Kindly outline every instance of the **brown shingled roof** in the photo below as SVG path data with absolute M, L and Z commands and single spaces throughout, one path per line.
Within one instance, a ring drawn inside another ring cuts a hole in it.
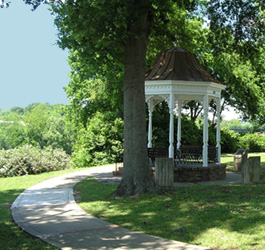
M 145 80 L 174 80 L 193 81 L 197 81 L 214 82 L 219 84 L 223 84 L 221 82 L 215 79 L 203 68 L 194 54 L 180 47 L 174 47 L 159 54 L 156 59 L 152 67 L 146 72 L 145 76 Z

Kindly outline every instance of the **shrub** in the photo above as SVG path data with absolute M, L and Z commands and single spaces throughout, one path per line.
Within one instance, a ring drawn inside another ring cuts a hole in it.
M 73 167 L 70 156 L 65 153 L 62 149 L 52 149 L 52 147 L 47 147 L 41 150 L 40 147 L 35 147 L 31 145 L 23 145 L 23 146 L 10 150 L 0 150 L 0 177 L 4 177 L 17 176 L 31 174 L 37 174 L 45 172 L 60 170 Z
M 123 121 L 119 118 L 117 118 L 115 113 L 109 112 L 103 113 L 97 112 L 94 117 L 90 120 L 87 128 L 80 129 L 78 132 L 78 137 L 76 142 L 74 146 L 74 150 L 72 158 L 76 166 L 81 167 L 86 167 L 91 166 L 100 165 L 122 161 L 123 157 Z
M 185 115 L 182 115 L 181 118 L 181 141 L 182 145 L 189 145 L 198 146 L 203 144 L 203 128 L 202 126 L 198 126 L 195 122 L 191 120 L 189 116 Z M 177 138 L 177 130 L 176 128 L 175 135 L 176 135 L 175 138 Z M 177 125 L 176 123 L 176 127 L 177 129 Z
M 162 148 L 168 148 L 169 144 L 168 140 L 169 134 L 169 114 L 166 107 L 163 107 L 167 104 L 162 103 L 161 105 L 156 107 L 153 114 L 153 135 L 152 139 L 153 147 Z M 202 145 L 203 141 L 203 134 L 202 130 L 195 122 L 191 120 L 189 116 L 182 114 L 181 119 L 181 145 Z M 177 142 L 177 117 L 174 116 L 174 137 L 175 145 Z
M 222 153 L 227 153 L 236 152 L 237 149 L 240 148 L 238 141 L 239 141 L 239 135 L 237 132 L 230 130 L 227 128 L 221 128 L 221 143 Z
M 253 134 L 246 134 L 243 136 L 239 138 L 239 146 L 240 148 L 244 148 L 248 150 L 248 152 L 264 152 L 265 150 L 265 138 L 264 136 L 257 133 Z
M 169 121 L 169 116 L 168 111 L 166 106 L 161 105 L 156 108 L 153 114 L 153 147 L 161 147 L 168 148 Z M 197 119 L 197 122 L 192 121 L 188 115 L 182 114 L 181 121 L 181 145 L 192 145 L 203 146 L 203 120 Z M 239 147 L 239 140 L 240 134 L 226 128 L 221 128 L 221 147 L 223 153 L 228 153 L 235 152 Z M 216 127 L 212 127 L 209 123 L 209 138 L 208 143 L 211 147 L 216 145 Z M 174 133 L 175 145 L 177 142 L 177 120 L 175 117 Z

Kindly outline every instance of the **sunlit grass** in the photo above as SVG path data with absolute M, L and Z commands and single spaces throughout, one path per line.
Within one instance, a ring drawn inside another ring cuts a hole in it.
M 260 156 L 261 166 L 261 182 L 264 183 L 265 183 L 265 153 L 248 153 L 248 157 L 256 156 Z M 226 171 L 229 172 L 234 171 L 234 156 L 222 156 L 221 159 L 221 163 L 227 164 Z
M 221 159 L 221 163 L 227 164 L 228 165 L 232 167 L 234 163 L 234 155 L 233 157 L 230 153 L 231 156 L 222 156 Z M 261 158 L 261 166 L 264 166 L 265 168 L 265 153 L 248 153 L 248 157 L 255 156 L 260 156 Z

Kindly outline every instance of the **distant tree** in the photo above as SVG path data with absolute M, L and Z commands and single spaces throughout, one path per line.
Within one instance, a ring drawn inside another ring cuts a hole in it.
M 13 122 L 15 123 L 0 123 L 0 149 L 12 149 L 21 145 L 23 145 L 26 141 L 26 136 L 25 132 L 24 127 L 23 125 L 17 122 Z
M 33 104 L 29 104 L 24 110 L 25 114 L 27 112 L 31 112 L 32 110 L 33 109 L 42 104 L 40 103 L 31 103 Z
M 71 124 L 67 121 L 66 117 L 61 115 L 60 115 L 57 111 L 50 114 L 45 127 L 44 131 L 41 133 L 43 141 L 45 146 L 51 146 L 54 148 L 60 148 L 62 149 L 69 154 L 71 154 L 74 141 L 76 140 L 76 134 L 73 129 Z
M 41 146 L 42 147 L 46 146 L 45 140 L 44 139 L 42 135 L 43 133 L 46 129 L 49 117 L 49 112 L 53 111 L 51 110 L 53 109 L 49 106 L 44 104 L 38 104 L 33 108 L 25 109 L 26 111 L 24 116 L 24 120 L 27 125 L 25 128 L 28 142 L 26 143 L 35 145 L 37 144 Z
M 39 104 L 32 104 L 27 107 L 25 114 L 22 113 L 22 109 L 18 107 L 11 108 L 8 112 L 3 112 L 1 117 L 2 121 L 0 124 L 0 149 L 12 149 L 25 144 L 37 145 L 43 148 L 49 146 L 53 148 L 61 148 L 69 154 L 71 154 L 73 144 L 76 139 L 76 133 L 71 123 L 66 117 L 66 112 L 67 106 L 58 104 L 54 105 L 37 103 Z
M 16 114 L 23 115 L 24 113 L 24 109 L 20 107 L 14 107 L 9 110 L 9 111 L 13 113 L 18 113 Z

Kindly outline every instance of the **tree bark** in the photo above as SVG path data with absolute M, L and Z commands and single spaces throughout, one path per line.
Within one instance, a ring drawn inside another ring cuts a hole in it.
M 145 78 L 145 68 L 146 52 L 148 40 L 150 25 L 151 24 L 148 15 L 148 11 L 145 11 L 145 13 L 141 12 L 141 14 L 134 18 L 128 26 L 129 36 L 126 45 L 126 56 L 124 82 L 124 159 L 123 178 L 118 188 L 113 195 L 122 196 L 129 196 L 136 195 L 148 192 L 151 193 L 157 193 L 158 189 L 152 176 L 148 163 L 146 134 L 145 105 L 145 90 L 144 86 Z

